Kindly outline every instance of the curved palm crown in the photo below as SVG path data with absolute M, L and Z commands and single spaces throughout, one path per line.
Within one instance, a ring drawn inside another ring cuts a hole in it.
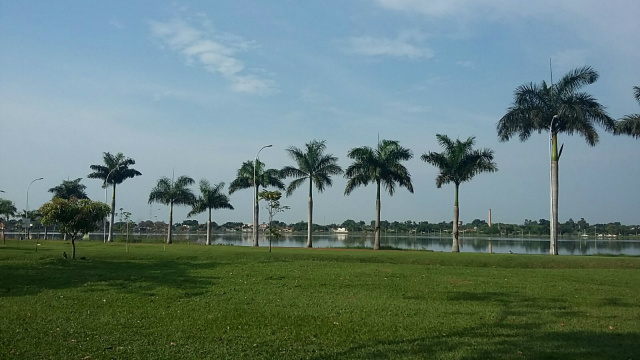
M 148 199 L 149 204 L 156 202 L 166 205 L 171 205 L 175 204 L 182 205 L 190 205 L 195 201 L 195 197 L 192 191 L 187 187 L 195 183 L 193 179 L 187 176 L 180 176 L 177 180 L 173 181 L 167 177 L 163 177 L 159 179 L 156 186 L 151 191 Z
M 116 185 L 121 183 L 127 179 L 142 175 L 138 170 L 129 167 L 135 164 L 135 160 L 125 157 L 121 152 L 114 155 L 108 152 L 103 152 L 103 159 L 104 165 L 90 165 L 90 167 L 94 172 L 88 175 L 88 178 L 99 179 L 103 180 L 103 189 L 109 184 L 112 185 L 112 191 L 111 210 L 109 228 L 109 236 L 108 241 L 113 241 L 113 227 L 116 205 L 115 199 L 116 195 Z
M 256 158 L 255 162 L 251 160 L 244 162 L 238 171 L 236 179 L 231 182 L 229 189 L 230 194 L 238 190 L 250 188 L 254 188 L 253 211 L 253 246 L 259 246 L 258 239 L 258 220 L 259 216 L 258 195 L 260 186 L 264 187 L 271 186 L 282 190 L 286 189 L 282 180 L 283 176 L 280 171 L 273 169 L 264 170 L 265 164 L 260 161 Z
M 497 125 L 498 135 L 501 141 L 507 141 L 517 133 L 521 141 L 527 140 L 533 132 L 551 131 L 553 135 L 560 133 L 571 135 L 575 133 L 582 135 L 590 146 L 597 144 L 599 137 L 593 125 L 598 124 L 608 131 L 613 131 L 615 124 L 614 120 L 608 115 L 601 104 L 592 95 L 582 92 L 577 92 L 582 86 L 597 82 L 598 73 L 590 67 L 586 66 L 569 72 L 556 83 L 550 86 L 546 83 L 522 85 L 516 89 L 514 102 L 507 112 L 499 121 Z M 556 115 L 556 121 L 552 121 Z
M 225 186 L 224 181 L 212 186 L 207 180 L 203 179 L 199 181 L 199 186 L 201 194 L 192 205 L 192 210 L 188 213 L 188 217 L 207 211 L 208 211 L 207 231 L 206 244 L 211 245 L 211 215 L 212 209 L 227 209 L 234 210 L 233 206 L 229 202 L 229 197 L 222 192 Z
M 287 196 L 289 196 L 309 178 L 309 206 L 307 247 L 312 247 L 311 233 L 313 220 L 313 201 L 312 190 L 314 185 L 319 192 L 323 192 L 325 188 L 332 186 L 331 175 L 338 175 L 344 171 L 337 164 L 338 158 L 330 154 L 325 154 L 326 146 L 325 141 L 318 141 L 314 140 L 306 144 L 306 149 L 304 150 L 292 146 L 286 150 L 289 155 L 296 163 L 298 167 L 286 166 L 281 171 L 285 177 L 292 177 L 297 178 L 291 182 L 287 188 Z
M 393 195 L 396 183 L 407 188 L 413 194 L 413 188 L 409 171 L 399 162 L 409 160 L 414 156 L 411 150 L 401 147 L 397 141 L 389 140 L 382 140 L 375 149 L 368 147 L 353 148 L 348 153 L 348 157 L 355 161 L 350 165 L 345 172 L 345 177 L 349 179 L 345 189 L 345 195 L 349 195 L 355 188 L 361 185 L 367 186 L 370 182 L 376 182 L 376 210 L 374 244 L 374 250 L 380 249 L 380 195 L 381 183 L 385 187 L 389 194 Z
M 0 223 L 4 226 L 0 226 L 2 233 L 3 246 L 5 243 L 5 229 L 4 222 L 9 220 L 10 217 L 15 216 L 17 209 L 12 201 L 0 198 Z
M 139 171 L 128 167 L 134 165 L 135 165 L 135 160 L 126 157 L 121 153 L 114 155 L 106 151 L 103 156 L 104 165 L 91 165 L 90 168 L 95 171 L 87 176 L 89 177 L 87 178 L 100 179 L 104 181 L 103 187 L 108 184 L 113 185 L 119 184 L 127 179 L 142 175 Z
M 617 122 L 615 132 L 616 135 L 623 134 L 629 135 L 635 138 L 640 138 L 640 114 L 631 114 L 627 115 Z M 640 87 L 634 86 L 634 94 L 635 98 L 640 105 Z
M 13 202 L 9 200 L 3 199 L 0 198 L 0 220 L 8 221 L 9 217 L 15 216 L 17 210 Z
M 348 157 L 354 160 L 354 163 L 348 167 L 345 173 L 345 177 L 349 179 L 344 194 L 348 195 L 357 187 L 361 185 L 365 186 L 372 182 L 376 182 L 378 186 L 382 183 L 390 195 L 393 195 L 395 191 L 395 183 L 405 187 L 413 194 L 413 188 L 409 171 L 399 162 L 408 160 L 413 157 L 411 150 L 401 147 L 397 141 L 389 140 L 382 140 L 376 149 L 367 146 L 351 149 L 348 153 Z
M 188 217 L 213 209 L 227 209 L 234 210 L 233 206 L 229 202 L 229 197 L 222 192 L 226 183 L 222 182 L 212 186 L 207 180 L 203 179 L 199 183 L 199 187 L 201 194 L 192 205 L 192 210 L 188 213 Z
M 148 203 L 158 202 L 165 205 L 169 205 L 170 210 L 167 239 L 168 244 L 172 243 L 172 239 L 173 205 L 192 205 L 195 201 L 195 197 L 191 190 L 187 187 L 195 182 L 193 179 L 187 176 L 180 176 L 177 180 L 173 181 L 167 177 L 163 177 L 159 179 L 156 186 L 150 191 Z
M 89 199 L 85 191 L 86 185 L 80 183 L 82 178 L 78 178 L 74 180 L 65 180 L 59 185 L 49 189 L 48 191 L 52 193 L 54 198 L 59 198 L 63 199 L 68 200 L 72 197 L 79 199 Z
M 601 104 L 589 94 L 577 91 L 584 86 L 593 83 L 598 79 L 598 73 L 590 67 L 583 67 L 571 71 L 561 78 L 559 82 L 548 86 L 544 81 L 539 85 L 535 84 L 523 85 L 516 89 L 514 102 L 507 112 L 497 123 L 498 138 L 502 141 L 507 141 L 517 133 L 521 141 L 528 139 L 532 132 L 549 131 L 551 140 L 550 209 L 551 226 L 550 233 L 550 254 L 557 255 L 558 196 L 558 173 L 559 161 L 562 150 L 558 151 L 558 133 L 565 133 L 569 135 L 577 133 L 584 137 L 588 145 L 593 146 L 597 143 L 599 138 L 595 128 L 596 123 L 608 131 L 613 131 L 615 127 L 615 122 L 606 112 Z
M 464 143 L 458 139 L 455 142 L 445 135 L 437 134 L 437 140 L 440 146 L 445 150 L 441 153 L 431 152 L 421 155 L 422 160 L 435 166 L 439 169 L 439 173 L 436 178 L 436 185 L 439 189 L 442 185 L 449 183 L 455 183 L 455 194 L 453 224 L 452 235 L 452 252 L 459 252 L 458 233 L 459 208 L 458 197 L 460 184 L 469 181 L 477 174 L 484 172 L 493 172 L 497 171 L 497 167 L 493 160 L 493 151 L 489 149 L 474 150 L 475 137 L 469 137 Z
M 458 186 L 462 183 L 470 180 L 476 175 L 483 172 L 493 172 L 497 171 L 497 167 L 493 160 L 494 153 L 491 149 L 474 150 L 475 137 L 469 137 L 464 143 L 458 139 L 455 142 L 445 135 L 437 134 L 436 136 L 440 146 L 444 148 L 444 152 L 440 153 L 432 152 L 426 153 L 421 156 L 421 160 L 429 163 L 437 167 L 441 171 L 436 178 L 436 185 L 439 189 L 442 185 L 449 183 L 453 183 Z
M 265 164 L 260 161 L 257 161 L 257 165 L 255 169 L 255 176 L 257 187 L 264 187 L 271 186 L 282 190 L 286 189 L 282 180 L 282 174 L 277 169 L 270 169 L 264 170 Z M 248 160 L 243 163 L 241 167 L 237 172 L 236 179 L 231 182 L 229 189 L 229 193 L 231 194 L 238 190 L 254 187 L 254 161 Z

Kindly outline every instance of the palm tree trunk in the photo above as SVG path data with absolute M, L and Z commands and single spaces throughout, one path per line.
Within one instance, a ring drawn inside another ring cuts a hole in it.
M 558 171 L 558 164 L 559 160 L 557 144 L 557 134 L 553 133 L 552 136 L 551 172 L 551 185 L 550 216 L 550 255 L 558 255 L 557 233 L 558 225 L 558 190 L 559 186 Z
M 116 185 L 114 181 L 112 192 L 111 210 L 109 228 L 109 232 L 107 242 L 113 242 L 113 228 L 115 212 L 115 201 Z
M 209 207 L 208 212 L 207 230 L 206 237 L 206 245 L 211 245 L 211 207 L 210 209 Z
M 380 248 L 380 214 L 381 210 L 380 187 L 380 182 L 378 179 L 377 184 L 376 207 L 375 225 L 374 230 L 374 244 L 373 249 L 375 250 L 379 250 Z
M 258 217 L 259 219 L 258 192 L 259 188 L 256 184 L 255 189 L 254 209 L 253 230 L 253 244 L 254 248 L 259 246 L 258 237 Z
M 172 244 L 172 221 L 173 205 L 173 201 L 171 201 L 170 204 L 170 214 L 169 218 L 168 231 L 166 243 L 168 244 Z
M 309 190 L 308 211 L 308 226 L 307 243 L 306 247 L 308 248 L 312 248 L 312 235 L 313 213 L 313 208 L 312 187 L 312 181 L 310 177 L 309 179 Z
M 453 216 L 452 243 L 452 252 L 460 252 L 459 243 L 459 233 L 458 229 L 459 217 L 459 205 L 458 200 L 459 188 L 459 184 L 455 184 L 455 198 Z

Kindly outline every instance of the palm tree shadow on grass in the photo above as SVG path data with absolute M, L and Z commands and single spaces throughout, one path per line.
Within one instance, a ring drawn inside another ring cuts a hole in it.
M 571 319 L 585 314 L 569 309 L 562 298 L 539 299 L 515 293 L 499 292 L 464 292 L 454 291 L 448 297 L 456 306 L 471 302 L 496 302 L 500 310 L 496 319 L 479 319 L 476 325 L 459 328 L 453 331 L 442 322 L 442 330 L 429 328 L 429 334 L 403 339 L 393 339 L 393 335 L 375 342 L 366 342 L 354 345 L 339 351 L 318 354 L 311 358 L 316 360 L 340 358 L 361 359 L 416 358 L 443 359 L 457 358 L 472 359 L 583 359 L 590 360 L 614 358 L 631 359 L 640 351 L 637 332 L 618 333 L 606 330 L 583 331 L 566 330 L 559 323 L 557 329 L 550 328 L 548 323 L 543 321 L 519 321 L 520 316 L 534 312 L 552 311 L 558 319 Z M 459 312 L 460 317 L 469 315 Z M 622 307 L 626 304 L 613 304 Z
M 84 291 L 107 291 L 114 290 L 127 293 L 151 293 L 160 286 L 175 289 L 182 297 L 191 297 L 201 295 L 217 283 L 218 277 L 196 275 L 192 273 L 204 269 L 213 269 L 216 265 L 212 262 L 192 262 L 180 260 L 127 261 L 101 260 L 92 260 L 71 262 L 63 259 L 48 259 L 28 266 L 20 265 L 2 265 L 3 281 L 0 287 L 0 297 L 19 296 L 27 296 L 37 294 L 44 291 L 80 288 Z

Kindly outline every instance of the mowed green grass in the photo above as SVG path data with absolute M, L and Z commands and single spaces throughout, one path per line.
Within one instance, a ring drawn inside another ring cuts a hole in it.
M 87 260 L 62 259 L 63 250 L 70 254 L 70 245 L 61 241 L 42 241 L 37 253 L 33 241 L 9 241 L 0 251 L 0 358 L 45 359 L 380 359 L 424 358 L 438 359 L 640 359 L 640 257 L 609 257 L 545 256 L 322 249 L 275 249 L 223 246 L 179 245 L 143 244 L 126 245 L 78 242 L 76 255 Z

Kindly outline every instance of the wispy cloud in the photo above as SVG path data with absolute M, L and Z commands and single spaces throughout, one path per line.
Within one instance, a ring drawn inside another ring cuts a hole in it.
M 109 21 L 109 24 L 119 30 L 121 30 L 125 28 L 125 27 L 118 19 L 114 18 Z
M 638 54 L 638 47 L 632 44 L 637 43 L 636 38 L 640 30 L 640 24 L 637 20 L 637 15 L 640 11 L 640 2 L 633 0 L 621 0 L 609 2 L 594 0 L 571 1 L 543 0 L 523 2 L 519 1 L 501 0 L 374 0 L 378 5 L 383 8 L 412 15 L 417 14 L 436 19 L 454 20 L 460 24 L 473 23 L 483 23 L 487 20 L 509 23 L 523 19 L 534 19 L 548 23 L 555 23 L 578 35 L 590 44 L 597 42 L 600 46 L 625 53 Z
M 201 66 L 209 72 L 220 75 L 229 81 L 231 90 L 240 93 L 267 95 L 278 91 L 274 81 L 252 73 L 258 69 L 247 69 L 239 57 L 242 52 L 246 52 L 256 47 L 255 42 L 246 40 L 240 36 L 233 34 L 215 32 L 206 21 L 200 27 L 179 18 L 175 18 L 166 22 L 156 21 L 149 22 L 151 32 L 163 45 L 185 57 L 187 64 L 194 66 Z
M 462 61 L 457 61 L 456 63 L 457 65 L 462 67 L 471 69 L 475 68 L 475 65 L 472 61 L 466 60 Z
M 396 38 L 376 37 L 367 36 L 353 37 L 346 40 L 346 51 L 351 53 L 370 56 L 386 56 L 411 59 L 430 58 L 434 56 L 433 50 L 424 44 L 425 35 L 415 32 L 404 32 L 399 34 Z

